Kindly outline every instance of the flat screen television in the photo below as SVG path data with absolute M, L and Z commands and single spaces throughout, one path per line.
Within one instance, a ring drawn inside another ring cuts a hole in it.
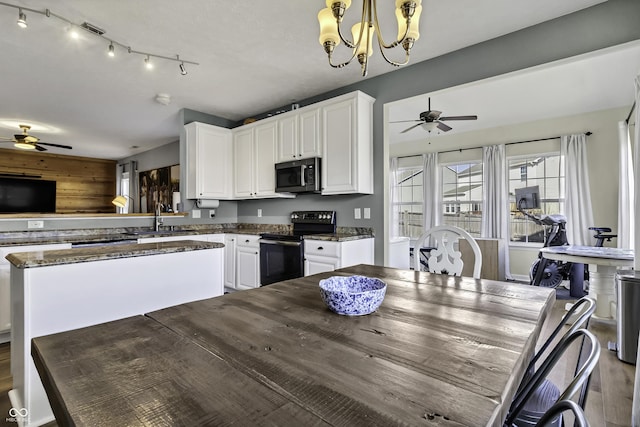
M 0 177 L 0 213 L 55 213 L 56 209 L 56 181 L 33 179 L 28 179 L 4 177 Z
M 529 186 L 531 187 L 526 187 L 515 189 L 515 195 L 516 207 L 519 209 L 540 209 L 539 192 L 539 186 Z

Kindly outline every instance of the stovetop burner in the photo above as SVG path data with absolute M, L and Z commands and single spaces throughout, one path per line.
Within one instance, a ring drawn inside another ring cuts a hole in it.
M 291 213 L 292 230 L 288 232 L 279 232 L 265 233 L 261 234 L 262 239 L 289 241 L 301 241 L 304 235 L 315 234 L 331 234 L 336 232 L 336 211 L 296 211 Z

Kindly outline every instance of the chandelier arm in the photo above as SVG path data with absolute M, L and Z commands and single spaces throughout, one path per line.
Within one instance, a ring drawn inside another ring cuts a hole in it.
M 381 45 L 380 46 L 380 51 L 384 60 L 391 65 L 396 67 L 400 67 L 408 64 L 410 59 L 410 53 L 407 51 L 405 51 L 405 61 L 403 62 L 397 62 L 389 59 L 386 55 Z
M 355 38 L 353 42 L 346 39 L 342 34 L 341 27 L 341 23 L 342 19 L 340 17 L 336 17 L 337 26 L 338 34 L 342 42 L 349 48 L 356 49 L 360 44 L 362 40 L 363 33 L 363 29 L 367 10 L 367 4 L 371 1 L 369 0 L 363 1 L 361 24 L 361 28 L 358 40 L 356 43 Z
M 350 59 L 342 63 L 338 64 L 333 64 L 332 61 L 332 57 L 331 53 L 328 54 L 328 58 L 329 64 L 332 68 L 343 68 L 348 65 L 350 64 L 350 63 L 356 56 L 355 50 L 354 49 L 354 53 Z
M 404 34 L 402 38 L 391 43 L 387 45 L 384 40 L 381 33 L 380 28 L 378 21 L 377 8 L 377 3 L 374 2 L 373 11 L 375 26 L 378 30 L 376 34 L 379 46 L 382 48 L 388 49 L 393 48 L 399 45 L 404 42 L 409 31 L 411 20 L 411 18 L 407 18 L 407 23 L 406 28 Z

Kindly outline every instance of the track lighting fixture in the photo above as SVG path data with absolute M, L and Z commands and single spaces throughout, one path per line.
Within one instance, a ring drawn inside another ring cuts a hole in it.
M 17 25 L 22 28 L 27 28 L 26 17 L 26 16 L 22 9 L 19 9 L 19 17 L 17 21 Z
M 129 53 L 144 56 L 145 65 L 149 70 L 155 65 L 151 63 L 151 57 L 162 59 L 170 61 L 175 61 L 179 63 L 179 70 L 182 75 L 188 75 L 184 64 L 199 65 L 199 63 L 191 61 L 180 59 L 178 55 L 174 57 L 139 51 L 135 50 L 130 46 L 126 45 L 115 40 L 110 37 L 108 38 L 104 36 L 105 30 L 87 22 L 81 24 L 77 24 L 66 18 L 53 12 L 49 9 L 39 10 L 12 4 L 0 0 L 0 6 L 10 7 L 18 10 L 18 16 L 17 25 L 23 28 L 27 28 L 26 17 L 25 11 L 42 15 L 48 18 L 53 17 L 65 23 L 69 31 L 70 36 L 75 39 L 79 39 L 81 30 L 92 34 L 93 36 L 100 37 L 109 42 L 107 54 L 112 57 L 115 56 L 115 45 L 117 45 Z

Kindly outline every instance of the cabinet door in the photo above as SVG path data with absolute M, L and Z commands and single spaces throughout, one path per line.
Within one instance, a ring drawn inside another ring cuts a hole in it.
M 320 121 L 320 109 L 318 108 L 312 110 L 300 113 L 299 118 L 298 158 L 309 158 L 321 156 Z
M 254 155 L 255 167 L 254 181 L 255 185 L 254 195 L 263 196 L 275 195 L 275 173 L 277 133 L 278 123 L 275 121 L 264 125 L 255 127 Z
M 304 265 L 304 275 L 307 276 L 319 273 L 333 271 L 340 268 L 340 262 L 338 258 L 317 256 L 307 255 L 309 256 L 305 256 Z
M 282 162 L 294 160 L 298 157 L 298 115 L 295 114 L 290 117 L 283 118 L 278 121 L 278 135 L 277 158 L 277 162 Z
M 253 146 L 253 129 L 249 129 L 236 132 L 234 136 L 234 163 L 235 167 L 234 184 L 234 196 L 237 198 L 248 198 L 253 196 L 253 175 L 254 171 Z
M 322 194 L 331 194 L 352 193 L 356 191 L 356 152 L 356 130 L 354 125 L 356 111 L 354 99 L 348 99 L 322 108 L 323 119 L 322 132 L 323 156 L 322 163 Z
M 236 282 L 235 278 L 236 274 L 236 235 L 225 235 L 224 238 L 225 249 L 224 258 L 225 267 L 224 272 L 224 286 L 227 288 L 236 289 Z
M 236 289 L 248 289 L 260 287 L 259 278 L 259 250 L 254 247 L 237 247 L 237 260 Z
M 206 198 L 217 199 L 232 199 L 232 139 L 230 130 L 202 123 L 194 122 L 185 126 L 186 138 L 186 197 L 190 199 Z

